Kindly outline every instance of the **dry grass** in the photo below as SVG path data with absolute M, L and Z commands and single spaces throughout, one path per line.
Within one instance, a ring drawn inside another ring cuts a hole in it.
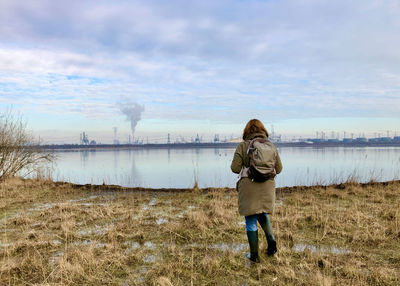
M 244 253 L 248 249 L 243 220 L 237 213 L 237 196 L 234 190 L 218 189 L 159 192 L 147 190 L 128 190 L 116 187 L 77 186 L 46 181 L 13 179 L 0 184 L 0 285 L 212 285 L 400 285 L 400 182 L 384 184 L 361 184 L 352 183 L 333 186 L 287 188 L 278 190 L 278 199 L 283 204 L 278 204 L 275 215 L 271 216 L 279 251 L 272 259 L 263 255 L 261 264 L 250 266 L 245 262 Z M 260 251 L 267 247 L 262 235 Z

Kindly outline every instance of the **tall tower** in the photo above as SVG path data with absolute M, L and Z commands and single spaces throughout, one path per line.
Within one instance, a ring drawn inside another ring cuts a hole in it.
M 117 138 L 117 129 L 118 131 L 117 127 L 113 127 L 114 137 L 113 143 L 114 145 L 118 145 L 119 143 L 118 139 Z

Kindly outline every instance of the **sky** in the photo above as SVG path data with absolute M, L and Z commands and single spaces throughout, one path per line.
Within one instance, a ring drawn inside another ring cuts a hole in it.
M 370 136 L 376 133 L 400 135 L 400 2 L 396 0 L 362 0 L 346 1 L 287 0 L 153 1 L 106 1 L 0 0 L 0 111 L 10 109 L 22 115 L 29 129 L 48 143 L 77 143 L 81 132 L 86 131 L 90 138 L 106 144 L 114 139 L 113 127 L 117 127 L 120 141 L 126 140 L 132 126 L 120 108 L 138 104 L 144 108 L 135 130 L 135 137 L 163 141 L 169 132 L 173 138 L 180 136 L 188 139 L 198 134 L 204 138 L 211 138 L 218 133 L 222 138 L 239 137 L 248 119 L 258 118 L 270 129 L 289 138 L 293 136 L 315 136 L 317 131 L 363 134 Z

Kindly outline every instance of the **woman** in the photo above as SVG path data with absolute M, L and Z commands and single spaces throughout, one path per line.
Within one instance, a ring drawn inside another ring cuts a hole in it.
M 276 148 L 270 141 L 267 141 L 272 150 L 272 159 L 274 170 L 273 175 L 267 180 L 263 182 L 258 182 L 250 179 L 247 175 L 247 169 L 250 165 L 250 159 L 248 153 L 248 148 L 251 141 L 256 138 L 268 139 L 269 135 L 262 122 L 256 119 L 252 119 L 247 124 L 243 132 L 243 140 L 238 146 L 235 151 L 231 166 L 231 170 L 235 173 L 240 173 L 240 178 L 237 184 L 239 213 L 245 217 L 247 235 L 251 252 L 245 256 L 253 262 L 259 262 L 258 247 L 258 237 L 257 220 L 264 231 L 268 242 L 268 246 L 266 251 L 267 255 L 272 256 L 277 252 L 276 241 L 274 237 L 270 220 L 268 214 L 274 213 L 275 195 L 275 186 L 274 175 L 280 173 L 282 169 L 282 164 Z

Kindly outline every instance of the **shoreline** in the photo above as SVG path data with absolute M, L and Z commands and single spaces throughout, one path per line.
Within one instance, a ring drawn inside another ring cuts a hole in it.
M 169 144 L 121 144 L 117 145 L 111 144 L 83 145 L 73 144 L 47 145 L 35 146 L 38 148 L 46 150 L 61 151 L 77 151 L 86 150 L 90 151 L 101 150 L 129 150 L 152 149 L 198 149 L 211 148 L 232 149 L 236 148 L 239 142 L 228 142 L 224 143 L 183 143 L 179 144 L 175 143 Z M 350 148 L 381 147 L 400 147 L 400 139 L 399 141 L 385 142 L 307 142 L 274 142 L 275 146 L 279 148 L 292 147 L 323 148 L 334 148 L 339 147 Z
M 192 188 L 158 188 L 136 187 L 125 187 L 120 185 L 106 184 L 79 184 L 61 181 L 54 181 L 47 179 L 44 180 L 57 186 L 68 186 L 73 189 L 87 191 L 104 191 L 138 192 L 171 193 L 176 193 L 191 192 L 195 191 L 205 193 L 215 191 L 236 192 L 236 188 L 222 187 L 212 187 L 200 188 L 196 186 Z M 311 190 L 316 188 L 325 189 L 331 188 L 341 190 L 339 189 L 344 189 L 348 186 L 360 186 L 363 188 L 377 186 L 400 185 L 400 180 L 380 181 L 359 182 L 345 182 L 336 184 L 320 185 L 314 185 L 308 186 L 304 185 L 284 187 L 276 187 L 276 193 L 289 193 L 299 191 L 304 191 Z M 25 180 L 30 180 L 34 181 L 39 179 L 22 179 Z

